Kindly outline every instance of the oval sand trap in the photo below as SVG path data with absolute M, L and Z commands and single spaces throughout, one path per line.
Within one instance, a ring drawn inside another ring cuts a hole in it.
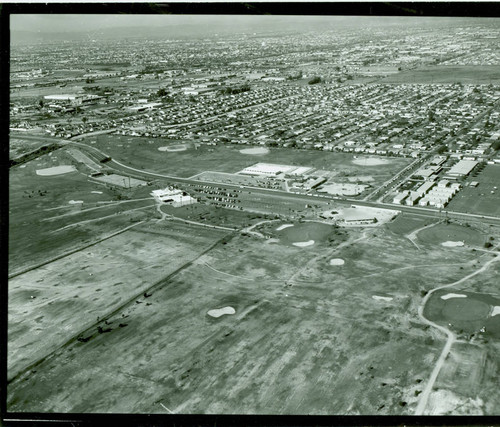
M 370 157 L 368 158 L 362 158 L 354 159 L 352 162 L 353 164 L 365 166 L 375 166 L 387 164 L 389 163 L 389 161 L 385 159 L 375 158 Z
M 345 263 L 346 262 L 342 259 L 338 258 L 335 258 L 330 260 L 330 265 L 335 266 L 344 265 Z
M 452 298 L 467 298 L 467 295 L 461 294 L 449 293 L 445 295 L 443 295 L 442 294 L 441 299 L 446 300 Z
M 221 316 L 226 314 L 230 315 L 235 314 L 235 310 L 233 307 L 228 306 L 218 309 L 209 310 L 207 313 L 209 316 L 217 318 Z
M 67 203 L 72 204 L 83 204 L 84 202 L 80 200 L 74 201 L 76 200 L 71 200 Z
M 239 152 L 243 154 L 260 155 L 268 154 L 270 150 L 264 147 L 252 147 L 254 148 L 249 148 L 240 150 Z
M 159 147 L 158 150 L 161 151 L 175 152 L 180 151 L 186 151 L 187 149 L 188 148 L 184 145 L 174 145 L 172 146 L 167 146 Z
M 313 240 L 308 240 L 310 241 L 302 242 L 294 242 L 293 245 L 299 247 L 305 247 L 313 245 L 316 242 Z
M 284 224 L 279 227 L 275 229 L 277 230 L 275 231 L 280 231 L 287 228 L 292 227 L 293 227 L 293 224 Z
M 372 298 L 376 300 L 391 301 L 394 299 L 392 297 L 388 297 L 373 295 Z
M 47 176 L 58 175 L 76 171 L 75 167 L 71 165 L 60 165 L 62 166 L 57 166 L 49 168 L 36 170 L 36 174 L 42 176 Z
M 91 191 L 92 194 L 103 194 L 103 192 L 101 191 Z
M 464 246 L 464 242 L 462 241 L 446 241 L 440 244 L 443 246 L 448 247 L 460 247 Z
M 500 314 L 500 306 L 494 306 L 492 310 L 491 315 L 492 317 L 497 315 Z

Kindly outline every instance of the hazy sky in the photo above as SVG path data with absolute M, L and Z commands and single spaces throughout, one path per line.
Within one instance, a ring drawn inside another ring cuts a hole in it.
M 379 22 L 384 21 L 389 25 L 392 21 L 411 20 L 418 20 L 419 18 L 380 17 L 324 16 L 270 16 L 256 15 L 252 16 L 246 15 L 87 15 L 79 14 L 75 15 L 57 14 L 24 14 L 20 15 L 11 15 L 11 30 L 20 30 L 42 32 L 68 32 L 93 31 L 105 28 L 142 26 L 155 27 L 176 24 L 190 24 L 211 25 L 215 26 L 228 23 L 232 26 L 245 25 L 250 25 L 254 23 L 273 22 L 301 21 L 310 23 L 315 22 L 325 24 L 330 23 L 334 25 L 352 23 L 361 21 L 368 22 Z M 442 18 L 420 18 L 421 20 L 444 19 Z

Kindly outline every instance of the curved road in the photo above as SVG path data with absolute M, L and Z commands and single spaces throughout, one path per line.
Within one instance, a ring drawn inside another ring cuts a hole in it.
M 436 380 L 453 344 L 456 340 L 456 335 L 452 331 L 429 320 L 423 315 L 423 312 L 425 305 L 433 293 L 438 290 L 458 285 L 463 282 L 485 271 L 492 263 L 500 261 L 500 252 L 489 252 L 497 255 L 497 256 L 488 261 L 478 270 L 470 274 L 455 282 L 432 289 L 427 293 L 418 309 L 418 314 L 421 320 L 428 325 L 437 329 L 447 335 L 447 340 L 438 360 L 424 389 L 420 396 L 419 402 L 414 415 L 423 415 L 427 405 L 429 397 Z

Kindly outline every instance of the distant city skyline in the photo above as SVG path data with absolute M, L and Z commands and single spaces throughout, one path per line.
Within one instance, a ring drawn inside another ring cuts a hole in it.
M 412 21 L 416 23 L 456 20 L 461 18 L 427 17 L 358 16 L 331 16 L 267 15 L 171 15 L 144 15 L 132 14 L 128 15 L 104 14 L 12 14 L 10 20 L 11 30 L 18 31 L 59 32 L 71 32 L 92 31 L 117 27 L 131 26 L 138 27 L 159 27 L 170 24 L 181 25 L 197 24 L 215 26 L 225 24 L 233 27 L 272 23 L 277 24 L 301 21 L 306 24 L 355 25 L 361 23 L 383 23 L 387 25 L 397 25 L 404 21 Z

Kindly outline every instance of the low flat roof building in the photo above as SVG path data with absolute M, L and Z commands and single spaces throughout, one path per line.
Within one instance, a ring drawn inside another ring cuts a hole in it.
M 477 161 L 473 160 L 468 160 L 462 159 L 464 160 L 461 160 L 450 169 L 447 174 L 450 176 L 457 176 L 455 177 L 465 176 L 469 174 L 475 167 L 478 163 Z

